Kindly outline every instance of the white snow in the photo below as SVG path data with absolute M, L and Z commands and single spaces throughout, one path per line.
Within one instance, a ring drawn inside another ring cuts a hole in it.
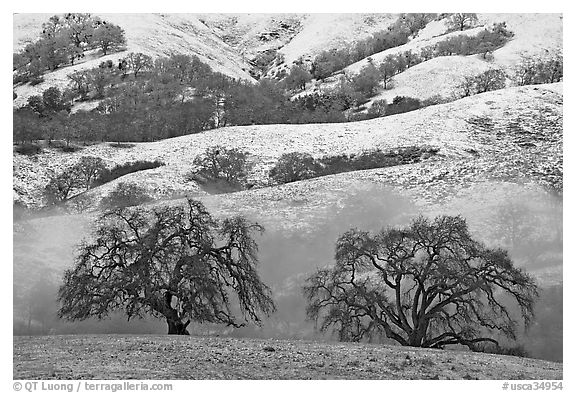
M 282 125 L 227 127 L 196 134 L 149 143 L 138 143 L 134 148 L 118 149 L 105 144 L 90 146 L 78 152 L 65 154 L 51 150 L 32 157 L 14 155 L 14 180 L 15 198 L 28 204 L 37 205 L 42 190 L 51 172 L 59 172 L 72 165 L 82 156 L 98 156 L 106 160 L 109 166 L 137 160 L 161 160 L 167 165 L 148 171 L 136 172 L 117 181 L 132 181 L 145 186 L 155 198 L 171 197 L 189 192 L 198 194 L 199 190 L 195 183 L 185 182 L 185 174 L 193 168 L 192 160 L 211 146 L 220 145 L 237 148 L 249 152 L 255 165 L 250 177 L 260 184 L 266 184 L 268 171 L 282 154 L 296 151 L 309 153 L 316 157 L 331 155 L 356 153 L 377 148 L 388 149 L 404 146 L 419 145 L 435 146 L 439 148 L 443 158 L 436 164 L 427 164 L 390 168 L 385 171 L 388 181 L 393 177 L 394 182 L 409 183 L 424 176 L 432 177 L 454 165 L 461 170 L 467 170 L 459 161 L 465 160 L 471 171 L 459 181 L 474 178 L 476 164 L 470 160 L 469 150 L 474 149 L 486 160 L 484 165 L 493 165 L 492 155 L 507 151 L 507 165 L 517 165 L 511 158 L 515 153 L 520 161 L 527 155 L 526 150 L 502 140 L 496 134 L 480 136 L 469 132 L 471 126 L 466 120 L 474 116 L 489 116 L 494 119 L 507 119 L 539 113 L 543 104 L 555 107 L 562 104 L 562 83 L 550 85 L 544 85 L 505 89 L 466 98 L 447 104 L 433 106 L 399 115 L 359 122 L 330 124 Z M 107 193 L 113 184 L 91 191 L 99 195 Z M 556 154 L 555 147 L 546 154 L 544 147 L 540 151 L 541 159 L 545 159 L 547 154 Z M 362 172 L 354 172 L 345 176 L 362 177 Z M 502 168 L 489 168 L 485 171 L 501 172 Z
M 344 44 L 349 44 L 360 40 L 377 31 L 384 30 L 397 19 L 397 14 L 310 14 L 303 20 L 304 26 L 301 32 L 284 47 L 280 50 L 286 57 L 286 63 L 290 63 L 302 56 L 308 56 L 313 57 L 321 51 L 332 48 L 336 48 Z
M 424 100 L 435 96 L 439 96 L 445 99 L 456 99 L 455 94 L 458 87 L 467 76 L 473 76 L 481 73 L 489 69 L 497 67 L 493 64 L 485 61 L 475 56 L 443 56 L 426 61 L 408 69 L 392 78 L 392 87 L 387 90 L 382 89 L 380 93 L 371 99 L 371 101 L 382 99 L 386 99 L 389 104 L 395 96 L 400 96 L 415 97 L 421 100 Z

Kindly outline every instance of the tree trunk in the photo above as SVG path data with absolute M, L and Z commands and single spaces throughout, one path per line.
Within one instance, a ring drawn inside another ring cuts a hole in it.
M 189 333 L 186 329 L 190 322 L 190 320 L 184 323 L 181 317 L 177 311 L 172 307 L 171 302 L 173 297 L 168 291 L 164 295 L 164 314 L 166 318 L 168 326 L 168 334 L 181 335 L 189 335 Z
M 168 329 L 168 334 L 181 335 L 189 335 L 189 333 L 187 330 L 187 326 L 189 322 L 184 323 L 180 320 L 175 320 L 167 319 Z

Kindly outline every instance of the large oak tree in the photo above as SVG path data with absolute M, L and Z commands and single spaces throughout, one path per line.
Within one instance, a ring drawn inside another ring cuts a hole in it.
M 320 270 L 308 278 L 304 291 L 309 302 L 307 313 L 310 318 L 319 321 L 321 330 L 335 330 L 341 340 L 357 341 L 367 337 L 380 334 L 407 346 L 441 348 L 453 344 L 461 344 L 477 350 L 481 345 L 500 345 L 495 337 L 502 335 L 511 339 L 516 338 L 517 322 L 506 298 L 511 298 L 518 306 L 525 323 L 529 323 L 533 316 L 537 287 L 532 277 L 513 265 L 506 251 L 488 248 L 471 237 L 465 220 L 460 217 L 440 216 L 433 220 L 422 217 L 414 219 L 409 227 L 385 229 L 375 235 L 354 228 L 339 237 L 336 248 L 336 262 L 334 266 Z
M 167 320 L 169 334 L 188 334 L 187 327 L 191 321 L 217 323 L 239 327 L 250 321 L 260 323 L 260 314 L 270 314 L 275 308 L 268 287 L 260 281 L 256 268 L 257 245 L 253 237 L 254 233 L 262 231 L 262 227 L 241 217 L 230 218 L 220 221 L 214 220 L 200 202 L 188 199 L 186 205 L 153 208 L 119 209 L 102 214 L 92 240 L 82 245 L 75 266 L 64 274 L 64 282 L 59 291 L 60 308 L 59 315 L 72 320 L 81 320 L 91 317 L 104 317 L 114 310 L 124 310 L 129 319 L 149 314 Z

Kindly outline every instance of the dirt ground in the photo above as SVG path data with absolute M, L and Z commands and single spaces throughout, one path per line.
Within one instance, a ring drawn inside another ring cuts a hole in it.
M 80 335 L 69 336 L 14 337 L 13 352 L 13 379 L 159 379 L 168 380 L 213 379 L 487 379 L 558 380 L 563 378 L 562 363 L 515 357 L 456 351 L 431 350 L 372 344 L 315 342 L 311 341 L 272 340 L 185 336 Z

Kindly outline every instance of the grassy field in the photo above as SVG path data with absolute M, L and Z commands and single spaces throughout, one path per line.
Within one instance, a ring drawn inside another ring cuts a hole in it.
M 557 380 L 563 378 L 562 364 L 532 359 L 466 352 L 418 349 L 384 345 L 281 340 L 239 339 L 233 338 L 182 336 L 80 335 L 68 336 L 14 337 L 13 352 L 13 379 L 167 379 L 187 380 L 192 379 L 488 379 Z

